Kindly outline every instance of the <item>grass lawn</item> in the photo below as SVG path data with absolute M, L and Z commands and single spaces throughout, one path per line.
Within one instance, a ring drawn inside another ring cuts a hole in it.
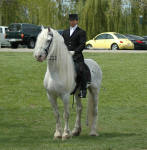
M 40 63 L 35 61 L 31 53 L 12 53 L 8 52 L 2 53 L 1 51 L 0 56 L 0 150 L 143 150 L 147 149 L 147 54 L 130 54 L 108 53 L 85 53 L 85 58 L 91 58 L 97 61 L 101 67 L 103 72 L 103 78 L 102 87 L 100 92 L 99 109 L 99 121 L 98 128 L 100 136 L 98 137 L 92 137 L 88 136 L 89 130 L 86 125 L 86 108 L 87 100 L 83 99 L 83 106 L 84 106 L 82 118 L 82 123 L 83 127 L 81 135 L 78 137 L 74 137 L 67 141 L 53 140 L 53 136 L 55 127 L 55 121 L 50 103 L 48 102 L 45 90 L 43 86 L 43 80 L 46 69 L 46 62 Z M 70 118 L 70 128 L 72 129 L 74 125 L 75 115 L 75 107 L 71 109 Z M 59 103 L 60 111 L 63 112 L 63 106 L 59 98 Z

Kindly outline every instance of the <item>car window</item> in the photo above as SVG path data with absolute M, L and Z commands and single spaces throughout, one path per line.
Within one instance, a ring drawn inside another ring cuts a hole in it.
M 0 28 L 0 33 L 2 33 L 2 28 Z
M 133 39 L 138 40 L 144 40 L 142 37 L 138 36 L 131 36 Z
M 114 37 L 112 35 L 108 34 L 107 35 L 107 39 L 114 39 Z
M 133 35 L 126 35 L 127 37 L 128 38 L 132 40 L 143 40 L 145 39 L 139 36 Z
M 107 35 L 109 34 L 103 34 L 103 39 L 107 39 Z
M 61 36 L 63 34 L 63 30 L 57 30 L 57 31 Z
M 22 24 L 22 28 L 29 28 L 31 26 L 28 24 Z
M 104 35 L 105 34 L 100 34 L 102 35 L 98 35 L 95 39 L 96 40 L 100 40 L 105 38 Z
M 21 24 L 11 24 L 9 27 L 9 31 L 21 31 Z
M 127 39 L 124 35 L 117 33 L 113 34 L 119 39 Z
M 128 38 L 126 39 L 133 40 L 130 36 L 125 36 Z
M 8 28 L 5 28 L 5 32 L 8 31 Z

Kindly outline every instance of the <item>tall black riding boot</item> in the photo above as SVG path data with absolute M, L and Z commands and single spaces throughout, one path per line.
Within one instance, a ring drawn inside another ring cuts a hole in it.
M 87 93 L 87 89 L 84 89 L 80 90 L 80 92 L 78 96 L 81 98 L 86 98 Z
M 81 83 L 80 92 L 78 96 L 81 98 L 86 98 L 87 92 L 87 82 L 85 77 L 84 74 L 81 78 Z

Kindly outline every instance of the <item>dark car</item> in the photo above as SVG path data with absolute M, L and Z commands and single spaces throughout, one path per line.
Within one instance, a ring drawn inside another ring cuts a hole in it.
M 147 43 L 147 36 L 143 36 L 143 37 Z
M 125 36 L 134 43 L 134 49 L 137 50 L 146 50 L 147 48 L 147 43 L 145 39 L 143 37 L 135 35 L 127 34 Z
M 143 39 L 144 37 L 147 41 L 147 36 L 143 36 Z
M 36 41 L 37 37 L 41 30 L 41 26 L 33 25 L 35 24 L 21 23 L 12 23 L 14 24 L 10 24 L 8 28 L 8 31 L 6 32 L 6 36 L 5 36 L 8 40 L 10 43 L 12 48 L 17 48 L 19 44 L 23 45 L 27 45 L 28 48 L 34 48 L 35 46 Z
M 145 38 L 146 46 L 146 51 L 147 49 L 147 36 L 143 36 L 144 40 Z
M 60 35 L 62 35 L 64 30 L 57 30 Z

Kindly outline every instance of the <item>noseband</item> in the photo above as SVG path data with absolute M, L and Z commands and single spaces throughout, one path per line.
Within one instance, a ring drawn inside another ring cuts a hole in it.
M 46 55 L 47 57 L 49 49 L 51 44 L 53 40 L 53 34 L 47 34 L 50 35 L 52 37 L 50 41 L 49 40 L 49 44 L 47 48 L 45 49 Z

